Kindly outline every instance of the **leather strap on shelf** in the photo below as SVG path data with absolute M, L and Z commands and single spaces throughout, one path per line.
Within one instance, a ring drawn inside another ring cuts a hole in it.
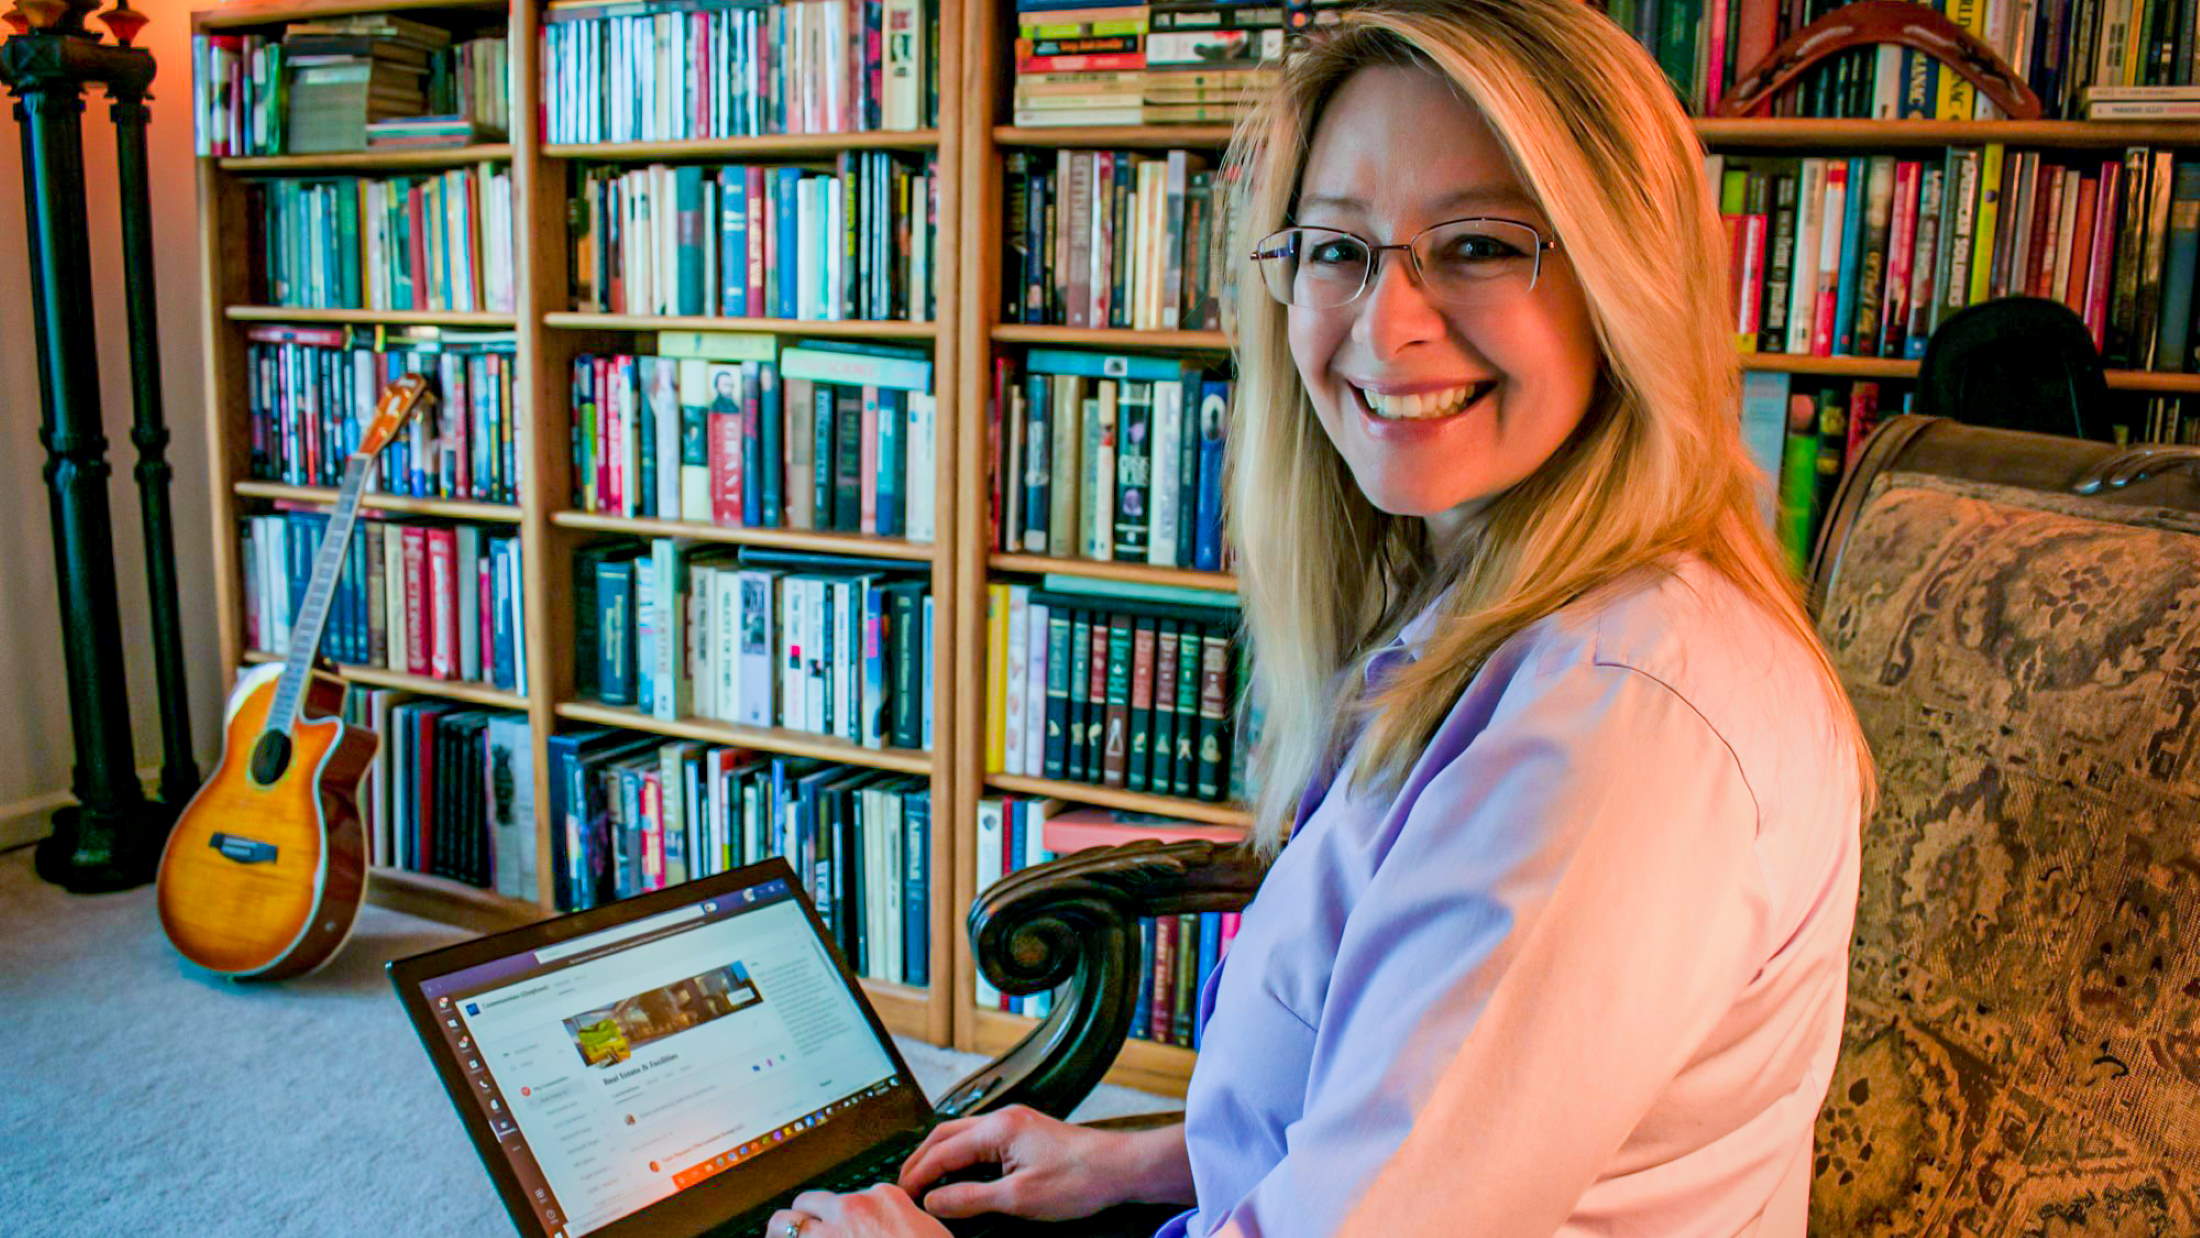
M 1905 0 L 1859 0 L 1824 15 L 1774 48 L 1762 62 L 1740 76 L 1717 110 L 1722 117 L 1748 117 L 1768 107 L 1773 96 L 1826 56 L 1855 47 L 1894 43 L 1928 54 L 1969 82 L 2012 120 L 2039 120 L 2043 109 L 2037 95 L 1993 49 L 1973 34 L 1927 6 Z

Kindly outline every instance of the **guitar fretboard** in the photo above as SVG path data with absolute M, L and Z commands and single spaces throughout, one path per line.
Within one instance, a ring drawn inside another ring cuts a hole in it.
M 297 719 L 310 666 L 318 650 L 336 580 L 348 549 L 356 514 L 372 457 L 356 452 L 348 457 L 339 495 L 317 555 L 306 596 L 292 624 L 284 669 L 267 724 L 268 729 L 288 733 Z

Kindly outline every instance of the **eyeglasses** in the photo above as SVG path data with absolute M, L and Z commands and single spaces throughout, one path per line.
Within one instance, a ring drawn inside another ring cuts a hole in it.
M 1538 280 L 1542 253 L 1558 247 L 1531 225 L 1504 219 L 1464 218 L 1431 225 L 1402 244 L 1379 245 L 1348 231 L 1316 226 L 1286 227 L 1261 240 L 1250 256 L 1259 266 L 1271 297 L 1283 304 L 1312 310 L 1340 307 L 1362 296 L 1374 281 L 1381 254 L 1391 249 L 1405 253 L 1415 279 L 1432 299 L 1455 305 L 1486 305 L 1532 289 Z

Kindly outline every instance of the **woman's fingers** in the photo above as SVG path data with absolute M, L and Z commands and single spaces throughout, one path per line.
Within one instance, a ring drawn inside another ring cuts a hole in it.
M 807 1229 L 814 1229 L 817 1219 L 814 1215 L 795 1209 L 781 1209 L 774 1212 L 767 1222 L 764 1232 L 770 1238 L 785 1238 L 791 1226 L 797 1234 Z
M 989 1213 L 1015 1214 L 1014 1201 L 1018 1186 L 1010 1175 L 993 1181 L 956 1183 L 941 1187 L 917 1198 L 918 1205 L 933 1216 L 945 1218 L 964 1218 Z
M 944 1175 L 974 1164 L 996 1162 L 1000 1159 L 998 1139 L 987 1129 L 983 1119 L 977 1119 L 960 1131 L 942 1136 L 945 1126 L 934 1132 L 904 1164 L 897 1179 L 898 1185 L 915 1197 L 923 1187 Z

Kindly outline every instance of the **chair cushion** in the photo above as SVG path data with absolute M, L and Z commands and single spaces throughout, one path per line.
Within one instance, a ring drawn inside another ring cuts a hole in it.
M 2200 530 L 2194 515 L 1895 471 L 1876 479 L 1832 576 L 1818 625 L 1853 699 L 1881 770 L 1881 806 L 1864 828 L 1862 878 L 1842 1057 L 1818 1124 L 1811 1217 L 1817 1234 L 2183 1234 L 2200 1232 L 2200 785 Z

